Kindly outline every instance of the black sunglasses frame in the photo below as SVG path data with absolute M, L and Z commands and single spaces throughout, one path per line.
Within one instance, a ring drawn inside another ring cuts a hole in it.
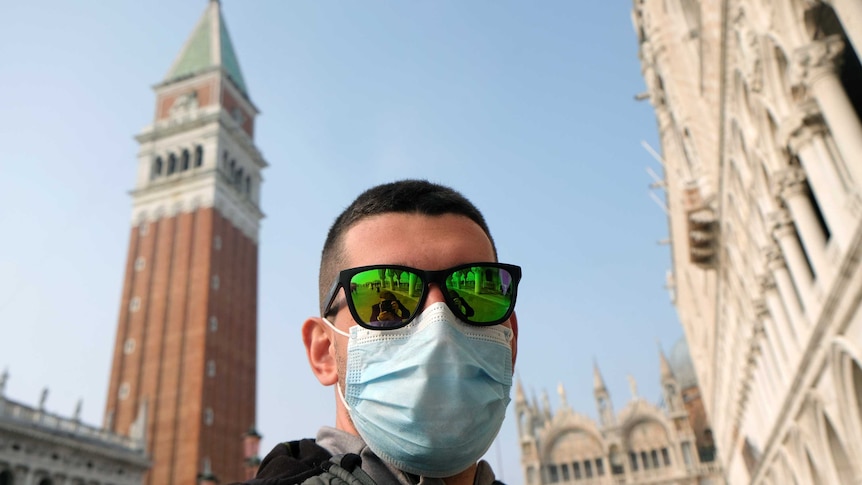
M 473 262 L 455 266 L 444 270 L 428 271 L 401 265 L 371 265 L 342 270 L 334 281 L 328 294 L 327 304 L 324 308 L 323 315 L 325 317 L 333 312 L 332 306 L 338 295 L 339 289 L 344 289 L 346 304 L 355 322 L 364 328 L 383 331 L 401 328 L 409 324 L 421 311 L 429 292 L 430 283 L 435 283 L 440 287 L 446 304 L 459 319 L 471 325 L 480 326 L 490 326 L 502 323 L 509 319 L 514 310 L 517 294 L 517 290 L 522 274 L 521 266 L 495 262 Z M 357 311 L 350 291 L 349 291 L 351 280 L 355 275 L 370 270 L 381 270 L 392 269 L 410 272 L 416 274 L 423 282 L 421 295 L 417 303 L 416 310 L 411 313 L 410 317 L 392 326 L 374 326 L 362 321 Z M 487 322 L 475 322 L 462 312 L 459 305 L 455 303 L 445 284 L 446 278 L 458 271 L 473 267 L 497 268 L 507 271 L 511 277 L 511 301 L 506 312 L 501 318 Z

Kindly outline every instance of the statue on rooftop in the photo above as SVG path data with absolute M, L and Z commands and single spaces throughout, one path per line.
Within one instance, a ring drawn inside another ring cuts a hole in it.
M 5 387 L 9 376 L 8 369 L 4 369 L 4 371 L 2 375 L 0 375 L 0 397 L 4 396 L 5 391 Z

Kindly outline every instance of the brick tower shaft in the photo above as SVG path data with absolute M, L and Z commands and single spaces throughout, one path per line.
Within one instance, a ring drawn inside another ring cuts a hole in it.
M 260 185 L 266 163 L 253 142 L 254 119 L 258 112 L 251 102 L 217 1 L 211 1 L 163 82 L 156 86 L 156 119 L 137 136 L 140 147 L 127 260 L 105 416 L 106 427 L 115 432 L 145 436 L 153 466 L 146 479 L 148 485 L 192 484 L 207 461 L 221 482 L 243 479 L 242 434 L 255 424 L 257 310 L 257 281 Z

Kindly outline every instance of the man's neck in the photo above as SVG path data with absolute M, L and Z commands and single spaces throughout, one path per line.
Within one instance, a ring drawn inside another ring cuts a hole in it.
M 474 485 L 477 468 L 477 464 L 474 464 L 465 470 L 451 477 L 448 477 L 443 479 L 446 485 Z

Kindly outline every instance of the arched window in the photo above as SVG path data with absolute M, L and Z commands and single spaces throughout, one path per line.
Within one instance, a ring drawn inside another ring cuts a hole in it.
M 228 163 L 229 155 L 226 149 L 225 151 L 224 149 L 223 153 L 221 166 L 223 171 L 227 171 L 228 169 Z
M 174 173 L 177 169 L 177 159 L 175 155 L 176 154 L 171 153 L 168 158 L 167 176 L 168 175 L 170 175 Z
M 201 145 L 197 145 L 195 149 L 194 165 L 195 167 L 199 167 L 202 165 L 203 161 L 203 148 Z
M 50 478 L 46 477 L 45 477 L 38 482 L 38 485 L 53 485 L 53 481 Z
M 250 196 L 251 194 L 251 181 L 250 176 L 247 175 L 245 179 L 245 193 Z
M 243 179 L 243 168 L 240 167 L 235 174 L 234 179 L 234 184 L 237 188 L 239 190 L 241 183 Z
M 152 176 L 151 178 L 155 178 L 161 175 L 162 174 L 163 166 L 163 161 L 162 157 L 158 156 L 155 160 L 153 165 Z
M 619 452 L 619 448 L 615 445 L 613 445 L 610 450 L 609 457 L 609 461 L 612 475 L 619 475 L 624 474 L 624 465 L 623 458 Z
M 0 473 L 0 485 L 13 485 L 14 476 L 13 476 L 11 471 L 9 470 L 5 470 L 1 472 Z
M 189 149 L 183 149 L 181 156 L 181 170 L 184 171 L 188 170 L 190 166 L 190 154 L 188 150 Z

